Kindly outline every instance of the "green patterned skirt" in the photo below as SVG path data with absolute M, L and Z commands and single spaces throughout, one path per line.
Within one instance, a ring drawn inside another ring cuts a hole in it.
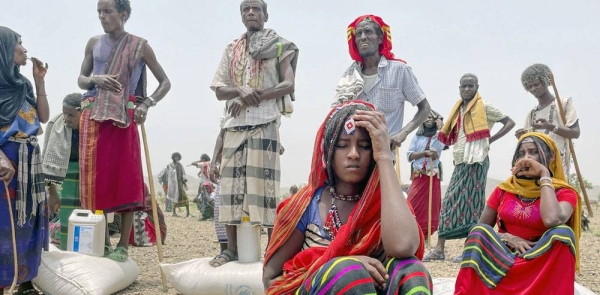
M 467 237 L 468 233 L 472 226 L 478 223 L 481 214 L 485 206 L 486 199 L 485 192 L 486 183 L 489 166 L 489 158 L 487 158 L 481 163 L 456 165 L 443 200 L 440 215 L 438 229 L 438 237 L 448 239 L 459 239 Z
M 60 239 L 60 250 L 66 250 L 67 244 L 69 217 L 74 209 L 81 209 L 81 204 L 79 194 L 79 161 L 70 161 L 68 167 L 67 174 L 62 184 L 62 187 L 60 199 L 61 206 L 59 211 L 60 229 L 58 236 Z

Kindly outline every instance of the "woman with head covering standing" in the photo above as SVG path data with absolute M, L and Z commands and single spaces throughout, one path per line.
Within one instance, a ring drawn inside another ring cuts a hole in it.
M 0 242 L 0 287 L 10 286 L 13 280 L 14 272 L 11 232 L 11 223 L 7 199 L 11 202 L 15 224 L 19 291 L 15 294 L 38 294 L 30 281 L 36 276 L 41 260 L 41 251 L 48 245 L 48 221 L 45 191 L 39 149 L 36 136 L 40 133 L 40 123 L 46 123 L 49 118 L 49 108 L 45 88 L 44 78 L 48 67 L 36 58 L 32 58 L 35 93 L 30 81 L 20 73 L 20 67 L 27 64 L 27 50 L 23 47 L 20 35 L 8 28 L 0 26 L 0 180 L 8 184 L 8 193 L 4 184 L 0 185 L 0 231 L 2 238 Z
M 494 190 L 488 200 L 478 224 L 472 228 L 466 241 L 460 271 L 456 281 L 455 294 L 510 294 L 518 290 L 518 294 L 574 294 L 575 271 L 578 267 L 578 242 L 580 234 L 581 203 L 577 192 L 566 183 L 560 152 L 555 142 L 545 134 L 533 132 L 521 136 L 512 161 L 512 175 Z M 499 227 L 497 232 L 492 228 L 495 224 Z

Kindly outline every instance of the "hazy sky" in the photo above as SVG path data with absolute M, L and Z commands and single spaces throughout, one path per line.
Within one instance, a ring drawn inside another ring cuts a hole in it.
M 520 76 L 525 68 L 534 63 L 546 63 L 553 71 L 561 97 L 573 96 L 580 120 L 581 136 L 575 143 L 583 176 L 595 184 L 600 184 L 599 160 L 597 151 L 600 141 L 593 125 L 600 106 L 594 89 L 600 82 L 600 36 L 596 31 L 600 26 L 600 2 L 593 0 L 571 2 L 554 0 L 506 1 L 324 1 L 270 0 L 268 4 L 269 20 L 266 26 L 274 29 L 282 36 L 296 43 L 300 50 L 296 82 L 295 112 L 291 118 L 283 118 L 280 133 L 286 151 L 281 159 L 282 187 L 307 180 L 316 130 L 328 111 L 339 77 L 351 63 L 346 40 L 346 26 L 358 16 L 366 13 L 380 15 L 391 27 L 395 55 L 406 60 L 413 70 L 432 107 L 446 117 L 458 97 L 458 82 L 462 74 L 472 72 L 479 76 L 480 92 L 485 99 L 506 113 L 521 127 L 527 112 L 538 102 L 521 87 Z M 171 90 L 164 100 L 150 110 L 146 125 L 154 174 L 158 173 L 170 160 L 171 153 L 177 151 L 183 154 L 183 164 L 197 160 L 202 153 L 212 154 L 224 103 L 218 101 L 209 86 L 225 46 L 244 32 L 239 13 L 239 1 L 219 0 L 182 1 L 132 0 L 132 16 L 126 25 L 126 31 L 148 39 L 172 83 Z M 7 26 L 20 33 L 28 54 L 49 63 L 46 85 L 53 118 L 61 109 L 61 102 L 66 94 L 81 91 L 76 84 L 86 43 L 91 36 L 103 33 L 96 12 L 96 1 L 54 0 L 23 0 L 17 1 L 1 0 L 0 25 Z M 491 146 L 489 176 L 498 179 L 507 178 L 516 141 L 512 132 Z M 446 184 L 453 169 L 451 151 L 446 151 L 442 156 L 446 171 Z M 407 142 L 402 148 L 402 179 L 407 180 L 410 174 L 405 156 Z M 409 121 L 416 109 L 407 104 L 404 124 Z M 31 64 L 21 69 L 26 76 L 31 77 Z M 149 93 L 155 90 L 156 82 L 151 78 Z M 188 167 L 188 174 L 196 173 Z

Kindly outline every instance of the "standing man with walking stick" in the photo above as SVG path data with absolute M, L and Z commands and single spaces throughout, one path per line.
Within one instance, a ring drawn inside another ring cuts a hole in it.
M 441 153 L 445 145 L 437 139 L 438 130 L 443 125 L 442 118 L 438 113 L 432 110 L 429 115 L 426 121 L 421 125 L 412 139 L 407 154 L 408 160 L 411 164 L 411 186 L 408 193 L 407 199 L 411 204 L 414 210 L 415 216 L 423 234 L 429 241 L 430 235 L 434 233 L 437 229 L 441 202 L 441 168 L 440 161 Z
M 517 138 L 529 131 L 541 132 L 548 135 L 556 144 L 561 154 L 563 167 L 565 174 L 568 178 L 570 174 L 570 162 L 571 154 L 568 143 L 569 139 L 577 139 L 580 135 L 579 120 L 574 105 L 573 99 L 570 97 L 562 101 L 566 122 L 563 123 L 554 95 L 548 90 L 551 85 L 550 77 L 551 71 L 549 67 L 543 64 L 535 64 L 530 66 L 522 73 L 521 80 L 523 87 L 537 99 L 538 105 L 527 114 L 523 128 L 517 130 L 515 134 Z
M 564 172 L 568 180 L 570 175 L 571 157 L 573 160 L 578 178 L 581 184 L 582 179 L 572 141 L 580 136 L 579 120 L 577 116 L 572 98 L 570 97 L 565 100 L 559 98 L 556 86 L 553 80 L 553 74 L 549 67 L 543 64 L 534 64 L 527 68 L 522 74 L 521 81 L 525 89 L 537 98 L 539 104 L 529 112 L 525 120 L 524 128 L 518 129 L 515 133 L 517 138 L 529 131 L 534 131 L 547 134 L 557 145 L 561 155 Z M 585 186 L 581 186 L 583 196 L 590 216 L 593 216 L 593 214 Z M 553 86 L 556 97 L 551 94 L 548 88 Z M 560 104 L 556 103 L 561 100 Z
M 133 212 L 144 208 L 145 201 L 140 142 L 137 126 L 144 123 L 149 109 L 164 97 L 170 89 L 170 82 L 158 61 L 151 46 L 144 39 L 126 32 L 124 26 L 131 13 L 130 0 L 99 0 L 97 6 L 98 16 L 105 34 L 92 37 L 87 43 L 78 83 L 81 88 L 87 90 L 83 99 L 80 127 L 80 191 L 82 207 L 93 210 L 99 209 L 105 212 L 122 212 L 122 224 L 121 237 L 116 249 L 112 249 L 108 235 L 106 239 L 105 256 L 116 261 L 125 261 L 128 257 L 128 244 L 133 218 Z M 160 84 L 151 96 L 146 97 L 145 93 L 146 65 Z

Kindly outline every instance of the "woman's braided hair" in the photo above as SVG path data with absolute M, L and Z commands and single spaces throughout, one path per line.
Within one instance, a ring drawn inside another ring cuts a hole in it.
M 333 159 L 337 143 L 346 122 L 349 117 L 355 114 L 357 110 L 373 111 L 373 110 L 364 104 L 354 103 L 350 103 L 338 107 L 339 109 L 331 115 L 326 124 L 324 132 L 322 145 L 323 155 L 323 161 L 327 175 L 328 181 L 327 183 L 332 186 L 335 185 L 335 173 L 333 169 Z M 375 162 L 372 160 L 368 175 L 371 174 Z
M 544 166 L 552 173 L 549 166 L 551 162 L 554 155 L 552 151 L 548 145 L 541 139 L 535 136 L 529 136 L 522 139 L 517 146 L 516 150 L 513 156 L 512 163 L 513 168 L 519 159 L 520 155 L 519 151 L 522 143 L 529 142 L 533 142 L 538 150 L 539 158 L 539 162 Z M 562 169 L 562 167 L 559 168 Z

